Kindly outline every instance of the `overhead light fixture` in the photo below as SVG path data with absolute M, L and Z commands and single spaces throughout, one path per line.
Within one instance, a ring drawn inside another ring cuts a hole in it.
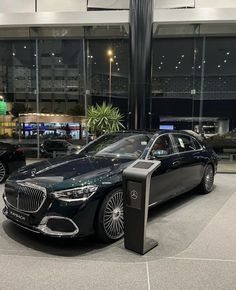
M 222 65 L 218 65 L 218 68 L 222 67 L 220 66 Z
M 177 66 L 174 68 L 178 69 L 178 66 Z
M 53 56 L 55 56 L 55 53 L 53 52 L 50 54 Z
M 182 58 L 186 57 L 184 56 L 186 55 L 181 55 Z
M 181 61 L 179 61 L 178 64 L 181 64 Z
M 227 63 L 227 60 L 224 60 L 224 63 Z
M 229 51 L 225 54 L 230 55 L 230 52 Z

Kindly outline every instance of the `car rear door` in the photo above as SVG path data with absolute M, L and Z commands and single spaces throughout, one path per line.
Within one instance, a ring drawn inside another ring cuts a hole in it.
M 182 187 L 182 191 L 185 192 L 192 189 L 200 183 L 202 177 L 203 167 L 203 161 L 201 155 L 201 147 L 198 151 L 192 137 L 188 135 L 177 133 L 173 133 L 172 135 L 175 146 L 175 149 L 179 151 L 180 161 L 181 173 Z
M 179 154 L 174 151 L 173 145 L 171 140 L 169 134 L 163 134 L 158 136 L 154 142 L 148 154 L 147 159 L 155 159 L 161 161 L 161 166 L 155 170 L 153 174 L 152 173 L 150 192 L 150 206 L 160 202 L 165 200 L 179 193 L 180 187 L 180 168 L 181 164 Z M 154 151 L 160 152 L 159 157 Z

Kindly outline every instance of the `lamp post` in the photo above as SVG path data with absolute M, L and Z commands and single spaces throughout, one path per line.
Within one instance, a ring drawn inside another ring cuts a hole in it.
M 107 54 L 109 57 L 109 104 L 111 104 L 111 85 L 112 85 L 111 81 L 112 65 L 113 60 L 114 62 L 113 56 L 113 52 L 110 48 L 107 52 Z

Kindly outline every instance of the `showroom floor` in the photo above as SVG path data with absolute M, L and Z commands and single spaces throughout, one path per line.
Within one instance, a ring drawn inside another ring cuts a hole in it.
M 154 209 L 150 211 L 148 227 L 148 235 L 159 241 L 159 246 L 144 256 L 137 255 L 124 249 L 122 240 L 112 245 L 104 245 L 97 242 L 94 237 L 83 241 L 73 240 L 56 240 L 42 237 L 28 232 L 5 220 L 4 216 L 0 214 L 0 289 L 129 289 L 189 289 L 236 289 L 236 175 L 218 174 L 216 178 L 216 187 L 210 195 L 200 196 L 189 193 Z M 0 193 L 3 193 L 3 185 L 0 185 Z M 3 202 L 1 198 L 0 207 L 3 208 Z

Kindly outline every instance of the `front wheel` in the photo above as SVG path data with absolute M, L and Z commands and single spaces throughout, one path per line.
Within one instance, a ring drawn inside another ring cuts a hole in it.
M 124 233 L 124 227 L 123 204 L 123 192 L 121 187 L 110 192 L 104 200 L 100 208 L 98 216 L 97 225 L 97 233 L 100 239 L 105 242 L 114 242 L 118 240 L 123 237 Z
M 212 165 L 210 164 L 208 164 L 205 170 L 203 178 L 199 186 L 198 185 L 198 190 L 200 194 L 207 194 L 211 192 L 213 188 L 214 182 L 214 170 Z

